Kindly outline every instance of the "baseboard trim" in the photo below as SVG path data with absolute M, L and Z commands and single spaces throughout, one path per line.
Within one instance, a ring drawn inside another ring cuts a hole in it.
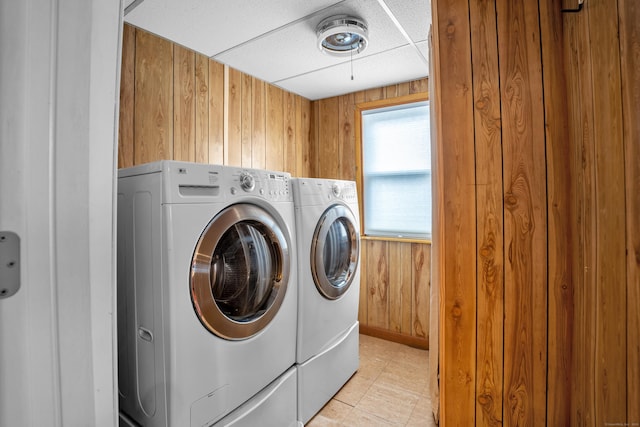
M 429 342 L 428 338 L 423 338 L 410 336 L 376 327 L 366 326 L 361 323 L 359 327 L 359 332 L 362 334 L 398 343 L 425 350 L 429 350 Z

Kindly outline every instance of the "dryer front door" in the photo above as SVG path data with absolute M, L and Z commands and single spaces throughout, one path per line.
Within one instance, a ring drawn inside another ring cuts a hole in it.
M 311 266 L 312 274 L 316 287 L 323 296 L 329 299 L 338 299 L 348 290 L 354 278 L 359 260 L 359 231 L 356 225 L 356 219 L 350 210 L 345 206 L 336 204 L 330 207 L 323 213 L 316 227 L 311 246 Z
M 211 332 L 225 339 L 236 340 L 251 337 L 267 326 L 277 313 L 286 294 L 290 268 L 289 236 L 286 232 L 286 226 L 280 224 L 269 212 L 258 206 L 246 203 L 229 206 L 212 219 L 202 234 L 194 252 L 191 267 L 191 296 L 197 314 L 202 324 Z

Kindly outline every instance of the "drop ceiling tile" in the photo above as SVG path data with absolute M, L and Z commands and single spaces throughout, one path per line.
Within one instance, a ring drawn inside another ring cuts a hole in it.
M 240 0 L 234 1 L 212 0 L 144 0 L 124 17 L 126 22 L 173 41 L 210 57 L 260 35 L 294 21 L 339 2 L 335 0 L 313 0 L 309 1 L 289 0 Z
M 428 61 L 429 57 L 429 52 L 428 41 L 423 41 L 425 42 L 416 43 L 416 46 L 425 59 Z
M 407 33 L 413 42 L 418 42 L 427 40 L 429 27 L 432 21 L 431 14 L 431 0 L 379 0 L 384 2 Z
M 318 49 L 315 29 L 322 20 L 330 16 L 342 14 L 351 14 L 365 20 L 369 30 L 369 45 L 365 51 L 353 58 L 365 57 L 405 45 L 407 41 L 387 14 L 376 1 L 366 0 L 348 0 L 327 10 L 322 11 L 294 24 L 279 29 L 214 57 L 218 61 L 224 63 L 268 82 L 278 81 L 307 73 L 311 71 L 349 62 L 349 58 L 331 56 L 323 53 Z
M 274 83 L 282 88 L 312 100 L 320 99 L 358 91 L 422 78 L 428 75 L 428 67 L 412 46 L 407 46 L 355 60 L 353 64 L 353 72 L 354 80 L 350 80 L 351 68 L 349 63 L 342 63 Z

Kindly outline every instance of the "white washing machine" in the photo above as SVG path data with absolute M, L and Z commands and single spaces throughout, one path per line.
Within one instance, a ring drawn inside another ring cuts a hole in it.
M 296 230 L 298 241 L 298 277 L 299 281 L 298 310 L 298 326 L 296 360 L 298 371 L 298 417 L 301 422 L 306 423 L 326 404 L 357 370 L 359 365 L 359 345 L 358 309 L 360 285 L 360 236 L 359 213 L 356 186 L 355 182 L 319 179 L 297 178 L 292 181 L 296 214 Z
M 296 248 L 294 207 L 289 174 L 221 166 L 169 161 L 163 161 L 120 170 L 118 183 L 118 372 L 121 419 L 147 427 L 161 426 L 194 427 L 217 425 L 252 426 L 254 417 L 260 417 L 261 425 L 282 426 L 296 425 L 296 398 L 297 376 L 295 361 L 297 302 Z

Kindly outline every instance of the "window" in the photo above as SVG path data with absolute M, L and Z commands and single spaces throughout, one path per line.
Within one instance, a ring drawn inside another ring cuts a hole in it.
M 379 102 L 358 105 L 358 110 L 361 116 L 362 188 L 364 235 L 373 236 L 415 239 L 431 239 L 431 169 L 429 103 L 426 99 L 415 101 L 414 95 L 414 102 L 398 103 L 398 99 L 394 100 L 387 100 L 387 106 Z

